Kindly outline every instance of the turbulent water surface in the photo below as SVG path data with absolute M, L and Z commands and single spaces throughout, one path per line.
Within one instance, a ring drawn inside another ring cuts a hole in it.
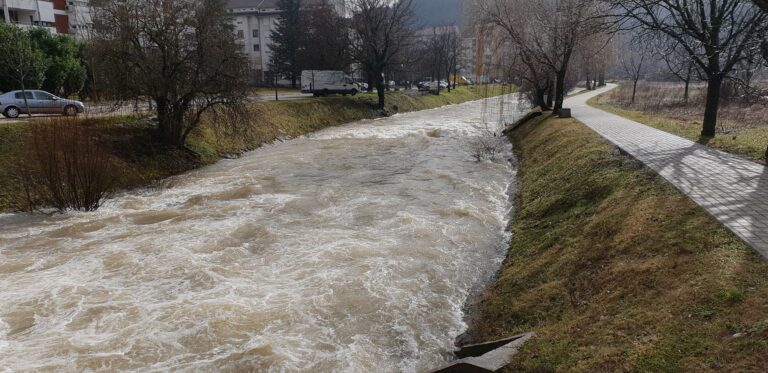
M 492 99 L 337 127 L 272 146 L 169 180 L 163 188 L 128 193 L 112 199 L 97 213 L 73 213 L 51 216 L 0 215 L 0 370 L 84 371 L 88 370 L 183 371 L 425 371 L 441 366 L 449 357 L 454 338 L 466 328 L 461 308 L 469 293 L 497 270 L 503 256 L 511 204 L 508 195 L 515 175 L 508 144 L 495 161 L 475 162 L 471 153 L 473 137 L 486 136 L 483 123 L 499 121 L 500 99 Z M 503 106 L 508 118 L 516 113 L 517 104 L 508 96 Z

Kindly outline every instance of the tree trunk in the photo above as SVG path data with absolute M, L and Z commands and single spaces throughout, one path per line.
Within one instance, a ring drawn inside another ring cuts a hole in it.
M 586 90 L 590 91 L 591 90 L 593 89 L 591 83 L 590 75 L 588 72 L 586 75 Z
M 554 100 L 554 85 L 553 83 L 550 79 L 547 84 L 548 89 L 546 106 L 548 107 L 546 108 L 552 108 Z
M 634 79 L 633 82 L 633 88 L 631 100 L 631 104 L 634 104 L 635 102 L 637 85 L 638 83 L 638 79 Z
M 687 105 L 689 100 L 689 94 L 690 76 L 689 79 L 685 81 L 684 94 L 684 104 Z
M 601 87 L 606 85 L 605 83 L 605 79 L 604 72 L 600 72 L 599 77 L 599 86 L 601 86 Z
M 182 146 L 184 145 L 184 133 L 183 129 L 184 111 L 178 104 L 174 104 L 163 98 L 155 98 L 158 116 L 158 125 L 162 138 L 168 143 L 173 145 Z
M 367 90 L 369 93 L 373 91 L 374 87 L 374 84 L 373 73 L 368 72 L 366 75 L 368 87 Z
M 555 97 L 554 112 L 557 113 L 563 108 L 564 97 L 565 83 L 565 71 L 559 71 L 556 76 Z
M 296 89 L 297 85 L 297 74 L 294 72 L 292 72 L 291 75 L 291 87 L 292 89 Z
M 376 83 L 377 90 L 378 96 L 378 105 L 379 109 L 384 109 L 385 107 L 385 87 L 384 80 L 381 75 L 382 74 L 377 74 Z
M 536 105 L 540 107 L 543 111 L 547 111 L 549 110 L 549 106 L 548 106 L 544 96 L 545 96 L 545 89 L 541 88 L 537 88 L 535 91 L 535 97 Z
M 27 98 L 25 85 L 23 79 L 21 79 L 21 87 L 22 95 L 24 99 L 24 102 L 28 117 L 32 119 L 32 115 Z
M 722 78 L 716 75 L 709 77 L 703 124 L 703 128 L 701 134 L 702 137 L 715 137 L 720 97 L 720 93 L 722 82 Z

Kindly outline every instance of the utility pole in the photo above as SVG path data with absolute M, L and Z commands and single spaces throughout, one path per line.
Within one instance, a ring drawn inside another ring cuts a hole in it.
M 9 23 L 11 22 L 10 17 L 7 1 L 9 0 L 3 0 L 3 10 L 5 23 Z
M 273 82 L 275 90 L 275 101 L 279 101 L 278 89 L 277 82 L 277 73 L 273 73 Z
M 41 21 L 42 23 L 41 17 L 40 6 L 39 1 L 35 1 L 36 6 L 37 10 L 37 18 L 38 26 L 41 26 Z

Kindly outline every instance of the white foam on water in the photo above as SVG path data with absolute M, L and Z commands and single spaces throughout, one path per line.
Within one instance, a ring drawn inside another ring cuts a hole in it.
M 48 370 L 65 371 L 345 371 L 422 372 L 441 366 L 453 348 L 453 339 L 465 329 L 462 307 L 471 291 L 495 272 L 504 256 L 514 176 L 509 145 L 495 161 L 475 162 L 466 148 L 466 140 L 486 134 L 481 101 L 337 127 L 254 151 L 237 160 L 229 160 L 168 180 L 166 187 L 125 193 L 107 202 L 99 212 L 48 216 L 0 215 L 0 365 L 12 371 Z M 515 100 L 508 98 L 507 116 L 517 113 Z M 499 101 L 493 100 L 486 106 L 498 112 Z

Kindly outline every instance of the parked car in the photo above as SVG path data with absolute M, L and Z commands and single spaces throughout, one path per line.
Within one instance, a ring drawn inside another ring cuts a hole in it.
M 48 92 L 36 90 L 28 90 L 26 91 L 11 91 L 0 95 L 0 111 L 6 118 L 16 118 L 23 114 L 59 114 L 69 116 L 74 116 L 81 113 L 85 110 L 83 103 L 79 101 L 60 98 Z M 29 108 L 29 113 L 26 109 Z
M 447 82 L 443 81 L 433 81 L 429 82 L 420 82 L 418 85 L 419 90 L 426 91 L 434 90 L 435 92 L 438 88 L 443 89 L 447 89 L 449 85 L 448 84 Z

